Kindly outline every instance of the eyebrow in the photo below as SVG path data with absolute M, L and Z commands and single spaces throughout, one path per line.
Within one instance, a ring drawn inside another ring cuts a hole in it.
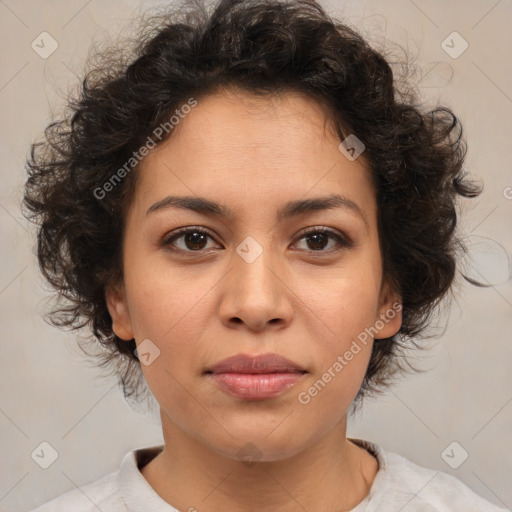
M 292 201 L 288 203 L 277 212 L 277 220 L 279 221 L 318 211 L 330 210 L 340 208 L 357 215 L 363 220 L 367 229 L 369 229 L 369 224 L 366 216 L 364 212 L 356 202 L 338 194 L 328 196 Z M 189 210 L 205 215 L 223 217 L 233 221 L 235 216 L 233 211 L 224 205 L 213 201 L 203 197 L 185 196 L 168 196 L 148 207 L 145 215 L 171 208 L 177 208 Z

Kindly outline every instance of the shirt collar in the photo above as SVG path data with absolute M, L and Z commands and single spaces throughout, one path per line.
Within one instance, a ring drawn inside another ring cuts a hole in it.
M 121 462 L 119 473 L 119 488 L 121 496 L 129 512 L 142 512 L 146 511 L 157 512 L 180 512 L 163 500 L 149 484 L 140 471 L 141 468 L 148 463 L 163 450 L 163 445 L 146 448 L 143 448 L 131 451 L 126 454 Z
M 151 461 L 163 450 L 164 446 L 160 445 L 130 451 L 122 459 L 118 476 L 119 490 L 129 512 L 141 512 L 150 510 L 154 512 L 180 512 L 162 499 L 150 485 L 139 470 Z M 348 438 L 348 440 L 365 449 L 377 458 L 379 468 L 371 487 L 369 494 L 354 508 L 349 512 L 363 512 L 375 494 L 386 487 L 386 482 L 389 478 L 388 461 L 385 452 L 376 444 L 365 440 L 354 438 Z

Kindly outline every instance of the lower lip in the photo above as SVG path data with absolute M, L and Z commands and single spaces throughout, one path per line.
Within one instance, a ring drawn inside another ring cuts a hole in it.
M 215 384 L 228 393 L 239 398 L 249 400 L 263 400 L 277 396 L 297 383 L 304 374 L 295 372 L 291 373 L 286 373 L 252 374 L 230 373 L 215 373 L 210 375 Z

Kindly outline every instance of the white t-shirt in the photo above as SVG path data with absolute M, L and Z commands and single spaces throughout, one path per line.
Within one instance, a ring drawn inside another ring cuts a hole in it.
M 445 473 L 419 466 L 399 454 L 383 450 L 379 445 L 364 440 L 348 438 L 353 442 L 366 449 L 377 457 L 379 468 L 369 493 L 351 512 L 507 512 L 507 510 L 492 504 L 478 495 L 458 479 Z M 180 512 L 162 499 L 149 484 L 139 470 L 150 461 L 162 450 L 162 445 L 130 451 L 124 456 L 118 470 L 80 489 L 74 489 L 39 507 L 31 512 L 121 512 Z

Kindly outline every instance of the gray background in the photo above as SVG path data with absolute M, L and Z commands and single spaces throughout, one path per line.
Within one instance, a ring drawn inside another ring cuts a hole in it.
M 465 203 L 461 226 L 471 247 L 466 270 L 475 277 L 495 285 L 481 290 L 458 280 L 456 286 L 457 299 L 453 304 L 446 329 L 416 364 L 430 371 L 422 375 L 410 376 L 378 400 L 369 402 L 349 426 L 349 436 L 369 439 L 424 466 L 452 474 L 487 499 L 503 507 L 512 507 L 512 450 L 509 442 L 512 431 L 511 339 L 512 317 L 511 257 L 512 179 L 510 149 L 512 109 L 512 69 L 509 57 L 512 46 L 512 4 L 511 0 L 468 1 L 322 1 L 330 13 L 347 17 L 378 45 L 385 36 L 416 53 L 421 93 L 432 105 L 438 102 L 450 106 L 461 119 L 469 145 L 466 168 L 485 183 L 481 198 Z M 68 91 L 75 87 L 91 42 L 117 33 L 139 9 L 154 6 L 156 2 L 77 0 L 0 0 L 0 35 L 2 47 L 0 71 L 0 140 L 2 185 L 0 195 L 0 307 L 3 330 L 1 338 L 0 469 L 0 511 L 24 511 L 78 486 L 83 486 L 116 469 L 127 450 L 162 443 L 158 416 L 137 412 L 124 401 L 114 379 L 99 377 L 99 371 L 85 363 L 72 333 L 61 332 L 42 321 L 48 297 L 35 262 L 33 232 L 19 210 L 28 144 L 37 138 L 50 119 L 51 110 L 58 111 Z M 53 445 L 59 457 L 48 469 L 41 469 L 30 456 L 43 440 Z M 30 46 L 43 30 L 51 34 L 60 46 L 48 59 L 42 59 Z M 470 46 L 457 58 L 450 57 L 440 45 L 455 30 Z M 456 460 L 466 450 L 470 457 L 455 470 L 440 455 L 453 440 L 460 444 L 451 454 Z

